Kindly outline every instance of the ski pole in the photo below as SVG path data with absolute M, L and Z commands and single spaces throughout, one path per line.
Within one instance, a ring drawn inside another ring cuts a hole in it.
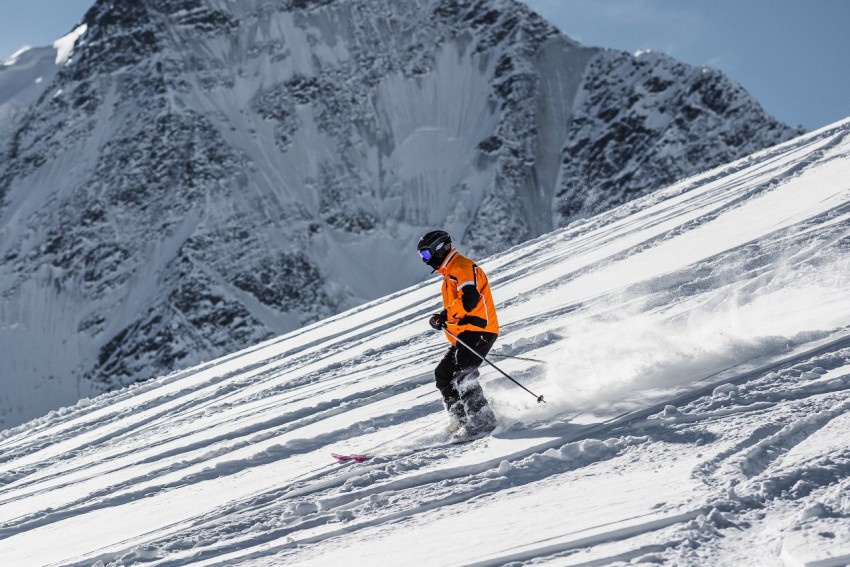
M 448 330 L 444 324 L 443 329 L 460 344 L 475 354 L 485 362 L 487 363 L 507 378 L 535 397 L 538 403 L 546 403 L 542 395 L 538 396 L 517 381 L 486 358 L 474 350 L 470 347 L 458 337 Z
M 533 362 L 541 364 L 549 364 L 545 361 L 531 358 L 520 357 L 509 355 L 497 353 L 489 353 L 489 356 L 494 357 L 507 358 L 524 361 Z

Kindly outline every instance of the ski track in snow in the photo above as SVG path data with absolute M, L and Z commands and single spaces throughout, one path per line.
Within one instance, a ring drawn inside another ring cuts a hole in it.
M 501 423 L 493 436 L 458 445 L 448 444 L 432 370 L 446 347 L 423 321 L 438 306 L 434 279 L 237 354 L 69 407 L 0 434 L 0 557 L 12 565 L 327 565 L 357 557 L 362 564 L 408 563 L 442 565 L 586 565 L 637 562 L 839 565 L 850 563 L 850 451 L 844 442 L 850 429 L 850 295 L 846 283 L 850 259 L 850 122 L 843 122 L 697 177 L 486 260 L 504 329 L 494 353 L 545 359 L 548 364 L 493 357 L 499 366 L 548 399 L 541 405 L 485 367 L 481 378 Z M 370 454 L 367 463 L 336 463 L 331 452 Z

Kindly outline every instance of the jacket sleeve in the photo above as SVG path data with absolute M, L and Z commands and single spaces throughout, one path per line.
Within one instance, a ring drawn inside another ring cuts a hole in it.
M 470 262 L 461 267 L 452 274 L 461 296 L 446 308 L 450 316 L 455 319 L 460 319 L 476 308 L 480 301 L 480 292 L 478 288 L 477 266 Z
M 470 312 L 477 306 L 480 300 L 480 293 L 477 288 L 477 284 L 475 285 L 466 285 L 461 289 L 462 299 L 462 304 L 465 311 Z

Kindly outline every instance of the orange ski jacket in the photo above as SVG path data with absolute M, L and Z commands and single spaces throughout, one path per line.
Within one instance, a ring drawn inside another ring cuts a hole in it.
M 448 330 L 457 335 L 465 331 L 487 332 L 498 334 L 499 328 L 495 306 L 486 274 L 470 259 L 458 253 L 456 249 L 452 249 L 437 271 L 443 276 L 442 296 L 447 318 L 446 325 Z M 446 333 L 448 340 L 454 344 L 456 340 Z

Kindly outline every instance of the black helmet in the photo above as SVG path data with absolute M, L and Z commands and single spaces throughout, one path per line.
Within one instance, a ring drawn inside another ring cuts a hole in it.
M 436 230 L 427 233 L 420 238 L 417 247 L 420 256 L 425 263 L 435 269 L 440 266 L 452 248 L 451 236 L 443 230 Z

